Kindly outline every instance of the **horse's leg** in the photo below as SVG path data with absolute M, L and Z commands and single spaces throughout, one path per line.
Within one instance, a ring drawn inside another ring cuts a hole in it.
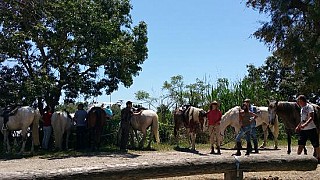
M 149 150 L 151 147 L 151 143 L 153 139 L 154 133 L 153 131 L 155 130 L 152 128 L 151 127 L 149 138 L 149 142 L 147 147 L 148 147 Z
M 268 133 L 268 125 L 266 124 L 262 124 L 262 127 L 264 135 L 264 139 L 263 144 L 259 147 L 262 148 L 266 148 Z
M 188 139 L 189 147 L 189 148 L 192 147 L 192 133 L 190 132 L 190 128 L 187 128 L 186 130 Z
M 139 147 L 141 150 L 143 148 L 145 140 L 146 140 L 146 134 L 147 136 L 146 131 L 146 129 L 144 129 L 140 132 L 144 135 L 143 136 L 140 142 Z
M 288 129 L 286 129 L 287 135 L 287 141 L 288 145 L 287 154 L 291 154 L 291 131 Z
M 22 145 L 21 149 L 19 153 L 22 154 L 23 153 L 25 149 L 25 145 L 27 140 L 27 130 L 22 130 L 21 134 L 23 142 Z
M 176 124 L 174 127 L 174 135 L 176 146 L 179 147 L 179 128 Z
M 191 150 L 194 151 L 195 151 L 195 145 L 196 133 L 191 133 L 191 141 L 192 145 Z
M 11 150 L 10 144 L 9 141 L 9 130 L 5 130 L 3 131 L 4 139 L 3 144 L 5 148 L 6 146 L 6 150 L 8 154 Z
M 274 139 L 274 149 L 278 149 L 278 141 L 279 129 L 275 126 L 277 126 L 276 122 L 275 122 L 270 129 L 273 135 Z
M 66 150 L 70 149 L 68 147 L 69 141 L 70 131 L 67 130 L 66 141 Z

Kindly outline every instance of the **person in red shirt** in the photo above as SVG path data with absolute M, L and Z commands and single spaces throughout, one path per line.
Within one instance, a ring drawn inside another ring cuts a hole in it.
M 208 127 L 210 138 L 211 150 L 210 154 L 215 154 L 214 148 L 214 142 L 215 144 L 217 149 L 217 153 L 216 154 L 221 154 L 220 149 L 221 140 L 220 135 L 220 123 L 222 115 L 222 114 L 218 107 L 218 103 L 217 101 L 213 101 L 210 105 L 210 109 L 207 113 L 208 123 Z
M 52 131 L 51 121 L 52 111 L 51 113 L 51 108 L 47 106 L 44 110 L 45 111 L 42 117 L 43 123 L 43 132 L 42 147 L 44 150 L 48 150 L 48 147 Z

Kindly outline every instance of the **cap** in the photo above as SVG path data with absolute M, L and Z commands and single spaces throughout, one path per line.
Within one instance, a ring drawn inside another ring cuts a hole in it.
M 250 99 L 246 98 L 243 102 L 250 102 Z

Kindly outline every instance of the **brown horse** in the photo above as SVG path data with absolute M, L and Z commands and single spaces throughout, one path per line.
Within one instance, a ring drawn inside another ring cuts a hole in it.
M 270 121 L 274 120 L 274 117 L 275 119 L 277 114 L 285 126 L 285 130 L 287 135 L 288 148 L 287 153 L 290 154 L 291 152 L 291 137 L 294 132 L 296 127 L 300 122 L 300 108 L 296 102 L 278 101 L 270 101 L 268 106 L 268 110 Z M 314 114 L 314 121 L 319 130 L 319 125 L 320 109 L 318 105 L 312 104 L 314 108 L 315 113 Z M 307 154 L 306 148 L 305 148 L 303 153 Z
M 178 148 L 179 146 L 179 129 L 183 126 L 186 128 L 188 137 L 189 138 L 189 142 L 191 145 L 191 150 L 195 152 L 195 144 L 196 134 L 203 131 L 206 118 L 206 112 L 202 109 L 190 106 L 183 110 L 181 109 L 176 109 L 174 112 L 174 135 L 176 140 L 177 146 Z
M 90 148 L 93 150 L 99 149 L 100 147 L 101 135 L 105 124 L 106 116 L 106 112 L 100 107 L 92 107 L 88 113 L 87 118 L 87 125 L 89 133 L 89 140 Z

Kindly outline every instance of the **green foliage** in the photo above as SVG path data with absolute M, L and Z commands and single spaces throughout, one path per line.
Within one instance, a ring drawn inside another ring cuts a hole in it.
M 267 14 L 270 18 L 270 22 L 263 22 L 261 27 L 253 34 L 256 38 L 260 40 L 270 47 L 270 49 L 274 50 L 274 55 L 281 60 L 284 67 L 289 68 L 292 73 L 288 79 L 284 79 L 289 83 L 292 76 L 296 83 L 295 88 L 299 94 L 311 95 L 312 93 L 319 94 L 320 86 L 318 82 L 320 71 L 319 67 L 320 63 L 320 43 L 319 39 L 320 35 L 320 1 L 313 1 L 289 0 L 285 1 L 273 0 L 247 0 L 247 6 L 259 11 L 261 13 Z M 285 83 L 289 85 L 291 89 L 291 84 Z
M 0 1 L 0 22 L 1 26 L 0 33 L 0 63 L 10 60 L 14 67 L 0 66 L 0 74 L 7 74 L 11 78 L 1 79 L 1 89 L 10 90 L 6 93 L 12 96 L 14 102 L 19 101 L 24 97 L 28 100 L 40 97 L 53 107 L 57 105 L 63 90 L 67 98 L 76 98 L 80 94 L 88 97 L 101 95 L 103 89 L 108 94 L 118 89 L 118 84 L 121 83 L 126 87 L 132 86 L 133 78 L 142 70 L 141 65 L 147 58 L 147 23 L 141 22 L 136 26 L 132 26 L 132 20 L 130 14 L 131 6 L 129 0 L 111 0 L 107 1 L 93 0 L 74 0 L 68 1 L 48 0 L 38 1 L 34 0 L 26 1 Z M 0 103 L 8 103 L 9 99 L 2 99 Z

